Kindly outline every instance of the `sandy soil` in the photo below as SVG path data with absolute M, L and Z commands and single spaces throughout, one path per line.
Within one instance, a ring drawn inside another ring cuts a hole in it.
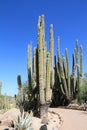
M 55 108 L 54 110 L 54 108 L 50 110 L 54 111 L 55 109 L 55 112 L 60 114 L 61 115 L 63 119 L 63 123 L 61 128 L 58 130 L 87 130 L 87 111 L 81 111 L 75 110 L 65 109 Z
M 49 122 L 48 120 L 48 124 L 47 126 L 48 130 L 87 130 L 87 111 L 83 111 L 73 110 L 68 109 L 54 108 L 50 108 L 49 111 L 48 118 Z M 1 120 L 0 126 L 0 130 L 4 130 L 5 128 L 9 128 L 9 123 L 10 125 L 11 120 L 15 119 L 20 112 L 18 111 L 20 110 L 13 108 L 15 109 L 12 109 L 8 111 L 2 115 L 1 113 L 0 116 L 0 122 Z M 34 130 L 39 130 L 40 128 L 43 124 L 41 123 L 41 119 L 33 117 L 33 126 Z M 11 128 L 8 130 L 13 130 L 15 129 L 11 129 Z
M 15 130 L 12 128 L 10 128 L 9 127 L 11 123 L 11 121 L 17 118 L 17 117 L 20 113 L 18 109 L 14 108 L 10 110 L 3 114 L 0 114 L 0 130 L 3 130 L 7 128 L 10 130 Z M 49 110 L 48 115 L 48 122 L 47 129 L 50 130 L 58 130 L 61 125 L 61 119 L 59 114 L 56 114 L 56 113 Z M 39 130 L 40 128 L 43 124 L 42 125 L 42 120 L 38 118 L 34 117 L 33 117 L 32 121 L 33 119 L 33 124 L 32 125 L 34 129 L 35 130 Z

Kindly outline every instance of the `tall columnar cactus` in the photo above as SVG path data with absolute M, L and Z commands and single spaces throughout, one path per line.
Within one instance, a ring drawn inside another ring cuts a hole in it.
M 67 83 L 65 77 L 63 68 L 61 59 L 60 54 L 60 45 L 59 44 L 58 46 L 58 52 L 59 50 L 58 55 L 58 63 L 59 71 L 61 79 L 65 93 L 67 99 L 69 100 L 69 96 L 68 92 Z M 60 44 L 60 40 L 59 41 L 58 39 L 59 43 Z
M 82 78 L 83 70 L 83 50 L 81 45 L 80 47 L 80 75 Z
M 76 64 L 75 65 L 79 66 L 79 58 L 78 54 L 79 54 L 78 44 L 78 40 L 76 40 L 76 45 L 75 52 L 76 60 Z M 79 75 L 80 71 L 79 73 L 79 67 L 77 67 L 77 75 L 76 86 L 76 90 L 78 93 L 79 89 Z
M 42 32 L 42 37 L 43 51 L 43 73 L 44 71 L 43 76 L 44 88 L 46 88 L 46 48 L 45 35 L 45 28 L 44 15 L 41 16 L 41 20 Z
M 66 80 L 67 82 L 67 66 L 66 59 L 62 54 L 62 60 L 64 73 Z
M 28 82 L 29 94 L 31 93 L 32 89 L 31 80 L 32 76 L 32 72 L 30 71 L 32 71 L 32 67 L 31 54 L 31 45 L 29 43 L 28 48 L 28 59 L 27 63 L 28 69 Z
M 65 51 L 66 56 L 66 60 L 67 68 L 67 85 L 68 89 L 69 97 L 71 97 L 71 93 L 70 82 L 70 76 L 69 65 L 68 52 L 67 47 Z
M 45 28 L 44 15 L 41 16 L 41 21 L 42 35 L 42 40 L 43 54 L 43 84 L 45 90 L 46 88 L 46 48 L 45 35 Z
M 76 64 L 78 64 L 78 40 L 76 40 Z
M 35 89 L 35 88 L 37 84 L 36 81 L 37 83 L 37 75 L 36 68 L 37 70 L 36 63 L 36 54 L 37 50 L 38 49 L 34 48 L 34 54 L 33 61 L 32 74 L 32 78 L 31 82 L 32 90 Z
M 50 68 L 51 70 L 50 66 L 51 62 L 50 57 L 50 53 L 48 51 L 47 58 L 47 67 L 46 80 L 46 103 L 49 103 L 51 98 L 50 99 L 51 94 L 50 85 L 50 72 L 51 74 Z
M 74 54 L 72 54 L 72 70 L 71 81 L 70 86 L 71 84 L 71 94 L 72 100 L 75 92 L 75 74 L 73 75 L 75 63 Z
M 58 35 L 58 62 L 60 58 L 59 59 L 60 55 L 60 37 Z
M 73 73 L 74 64 L 75 66 L 75 61 L 74 54 L 72 54 L 72 71 Z
M 0 94 L 1 96 L 2 86 L 2 82 L 0 80 Z
M 35 78 L 35 82 L 36 80 L 36 68 L 37 70 L 36 65 L 36 54 L 37 50 L 38 49 L 34 48 L 34 52 L 33 65 L 33 71 Z
M 21 79 L 21 75 L 18 75 L 17 78 L 18 86 L 19 94 L 21 98 L 22 103 L 23 101 L 23 89 Z
M 57 64 L 57 76 L 59 80 L 59 86 L 58 89 L 59 89 L 60 93 L 62 92 L 63 95 L 65 95 L 65 88 L 62 81 L 62 75 L 64 75 L 64 72 L 62 67 L 62 61 L 61 61 L 61 57 L 60 57 L 60 37 L 58 36 L 58 64 Z M 60 71 L 62 71 L 63 73 L 61 76 L 61 72 Z M 66 86 L 66 81 L 64 81 Z M 68 96 L 68 92 L 67 92 L 67 96 Z M 64 80 L 66 76 L 64 77 Z M 61 67 L 60 67 L 61 64 Z M 61 68 L 61 69 L 60 68 Z
M 17 77 L 18 89 L 19 96 L 21 94 L 21 90 L 22 86 L 21 77 L 19 74 Z
M 72 74 L 74 78 L 75 76 L 75 71 L 77 67 L 78 72 L 77 79 L 77 83 L 78 83 L 75 89 L 76 89 L 76 93 L 79 91 L 80 87 L 80 68 L 78 64 L 76 64 L 74 65 L 73 74 Z
M 51 78 L 51 88 L 53 88 L 54 84 L 54 71 L 53 67 L 54 61 L 54 42 L 53 29 L 53 25 L 51 23 L 50 28 L 50 64 Z
M 44 69 L 43 64 L 43 42 L 42 37 L 43 39 L 42 35 L 43 37 L 42 32 L 42 26 L 41 21 L 42 23 L 41 18 L 39 15 L 38 24 L 38 57 L 39 71 L 39 92 L 40 96 L 39 94 L 40 98 L 40 104 L 43 105 L 45 104 L 45 95 L 44 88 L 43 75 L 43 67 Z
M 48 68 L 48 65 L 46 64 L 50 63 L 51 58 L 49 57 L 51 56 L 48 56 L 48 60 L 47 62 L 46 55 L 46 46 L 45 39 L 44 24 L 44 16 L 43 14 L 40 18 L 39 16 L 38 23 L 38 64 L 39 80 L 39 89 L 40 105 L 40 117 L 43 118 L 43 115 L 47 114 L 47 110 L 50 102 L 50 75 L 51 77 L 50 72 L 50 68 L 52 68 L 50 64 L 49 66 L 49 70 Z
M 50 53 L 51 65 L 51 70 L 53 66 L 54 56 L 54 42 L 53 29 L 53 25 L 51 23 L 50 28 Z
M 44 90 L 46 90 L 46 43 L 43 43 L 44 47 L 43 45 L 43 78 L 44 86 Z
M 56 56 L 55 59 L 55 65 L 54 62 L 54 41 L 53 26 L 51 23 L 50 28 L 50 48 L 48 54 L 46 50 L 45 32 L 45 28 L 44 15 L 41 16 L 39 16 L 38 21 L 38 44 L 37 48 L 34 49 L 34 53 L 33 60 L 32 60 L 31 53 L 31 45 L 28 45 L 28 85 L 29 91 L 28 96 L 31 97 L 29 101 L 31 101 L 33 105 L 37 99 L 36 105 L 37 104 L 40 104 L 38 105 L 40 112 L 40 117 L 44 118 L 43 117 L 46 113 L 48 109 L 48 107 L 51 101 L 51 90 L 53 91 L 52 98 L 55 103 L 53 104 L 59 103 L 64 104 L 65 101 L 69 101 L 74 98 L 79 89 L 81 83 L 82 71 L 83 66 L 82 63 L 83 58 L 82 53 L 82 47 L 80 47 L 80 59 L 79 61 L 79 56 L 78 39 L 76 42 L 75 55 L 75 59 L 74 57 L 74 53 L 72 56 L 72 73 L 70 76 L 69 64 L 68 51 L 66 48 L 65 53 L 65 59 L 64 57 L 62 58 L 60 54 L 60 37 L 58 37 L 58 59 L 56 62 Z M 75 76 L 75 71 L 77 68 L 77 76 Z M 33 61 L 33 68 L 32 66 L 32 62 Z M 79 66 L 79 62 L 80 60 L 80 64 Z M 60 100 L 59 102 L 57 101 Z
M 19 92 L 19 96 L 18 103 L 20 109 L 21 115 L 23 112 L 23 89 L 21 80 L 21 76 L 19 74 L 17 77 L 18 88 Z

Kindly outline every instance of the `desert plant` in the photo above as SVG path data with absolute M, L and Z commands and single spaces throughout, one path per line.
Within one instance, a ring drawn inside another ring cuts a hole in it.
M 1 96 L 2 86 L 2 82 L 0 80 L 0 94 Z
M 82 87 L 81 85 L 79 92 L 77 96 L 77 98 L 80 103 L 85 102 L 87 101 L 87 78 L 84 78 L 82 83 Z
M 31 113 L 29 114 L 28 112 L 26 113 L 25 114 L 23 110 L 22 116 L 20 113 L 20 117 L 19 115 L 16 120 L 14 122 L 14 130 L 33 130 L 32 123 L 32 114 Z
M 38 21 L 38 43 L 37 48 L 34 48 L 34 52 L 32 56 L 32 48 L 31 44 L 29 45 L 28 46 L 28 56 L 27 60 L 28 74 L 27 85 L 25 90 L 24 99 L 24 104 L 27 105 L 28 109 L 26 110 L 33 110 L 33 112 L 38 113 L 40 116 L 42 118 L 47 115 L 49 105 L 52 103 L 54 106 L 62 105 L 66 105 L 71 102 L 71 100 L 75 99 L 77 94 L 78 93 L 81 86 L 82 81 L 83 63 L 83 55 L 82 46 L 80 46 L 80 53 L 79 50 L 78 41 L 77 39 L 76 44 L 75 53 L 73 53 L 72 58 L 72 74 L 70 74 L 70 66 L 69 62 L 68 49 L 65 50 L 65 57 L 63 56 L 64 57 L 61 56 L 60 45 L 60 37 L 58 37 L 58 44 L 57 59 L 56 56 L 54 58 L 54 35 L 53 26 L 51 23 L 50 28 L 50 43 L 48 53 L 45 39 L 45 26 L 44 15 L 41 16 L 39 16 Z M 21 90 L 22 86 L 21 82 L 18 83 L 19 88 L 19 92 Z M 25 99 L 27 99 L 26 103 L 25 104 Z

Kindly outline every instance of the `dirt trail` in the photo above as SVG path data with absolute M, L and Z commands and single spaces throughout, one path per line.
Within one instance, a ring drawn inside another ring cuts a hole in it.
M 74 110 L 66 109 L 54 108 L 56 109 L 52 108 L 54 109 L 51 108 L 50 110 L 60 114 L 63 120 L 63 122 L 62 126 L 60 130 L 87 130 L 87 111 L 82 111 Z

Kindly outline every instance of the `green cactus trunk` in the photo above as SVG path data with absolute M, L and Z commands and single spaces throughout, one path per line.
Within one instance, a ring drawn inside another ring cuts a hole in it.
M 70 80 L 70 76 L 69 65 L 68 52 L 67 48 L 65 51 L 66 57 L 67 70 L 67 84 L 69 96 L 69 97 L 71 101 L 71 93 Z
M 53 25 L 51 23 L 50 28 L 50 66 L 51 76 L 50 74 L 51 78 L 51 88 L 53 88 L 54 84 L 54 71 L 53 66 L 54 62 L 53 64 L 54 58 L 54 48 L 53 50 L 54 46 L 54 42 L 53 29 Z
M 50 103 L 50 98 L 51 100 L 50 96 L 51 92 L 50 94 L 51 91 L 50 88 L 50 72 L 51 74 L 50 67 L 50 63 L 51 65 L 50 58 L 50 53 L 48 53 L 47 56 L 47 68 L 46 81 L 46 103 Z
M 68 90 L 66 81 L 63 68 L 62 63 L 62 61 L 60 57 L 60 38 L 58 38 L 58 63 L 59 71 L 61 79 L 63 86 L 63 90 L 64 88 L 65 95 L 67 99 L 68 101 L 69 99 Z
M 75 73 L 73 77 L 73 75 L 75 63 L 74 54 L 72 54 L 72 69 L 71 82 L 71 97 L 73 100 L 75 93 Z
M 31 54 L 31 45 L 28 45 L 28 62 L 27 60 L 28 64 L 27 67 L 28 65 L 28 84 L 29 92 L 29 96 L 32 92 L 32 82 L 31 84 L 32 80 L 32 72 L 31 74 L 32 67 Z
M 43 42 L 42 37 L 43 39 L 42 35 L 43 37 L 42 33 L 43 35 L 42 30 L 41 21 L 39 20 L 41 20 L 39 16 L 38 23 L 38 57 L 39 71 L 39 92 L 40 96 L 39 94 L 40 98 L 40 104 L 43 105 L 45 104 L 45 93 L 44 89 L 43 76 L 43 67 L 44 69 L 43 64 Z
M 20 99 L 19 103 L 20 101 L 20 107 L 19 105 L 21 114 L 23 113 L 23 89 L 21 80 L 21 76 L 19 74 L 17 77 L 18 88 L 19 92 L 19 99 L 20 97 L 19 101 Z
M 78 40 L 76 40 L 76 45 L 75 52 L 76 60 L 76 64 L 79 65 L 78 62 Z M 76 83 L 77 81 L 76 86 L 76 90 L 78 93 L 79 89 L 79 81 L 78 77 L 80 76 L 78 76 L 79 74 L 78 70 L 79 72 L 78 68 L 79 69 L 77 66 L 77 79 Z
M 82 81 L 83 69 L 83 50 L 81 45 L 80 48 L 80 86 L 82 86 Z

